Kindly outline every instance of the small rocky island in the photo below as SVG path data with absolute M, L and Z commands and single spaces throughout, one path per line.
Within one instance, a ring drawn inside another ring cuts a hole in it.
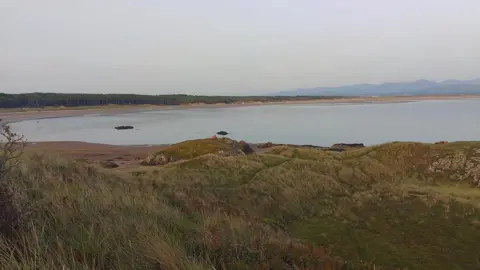
M 116 126 L 115 129 L 118 130 L 125 130 L 134 129 L 134 127 L 132 126 Z

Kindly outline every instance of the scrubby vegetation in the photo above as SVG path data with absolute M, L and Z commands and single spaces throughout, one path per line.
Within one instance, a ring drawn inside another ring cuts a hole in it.
M 159 166 L 106 170 L 58 156 L 28 152 L 23 155 L 21 164 L 16 166 L 3 179 L 15 192 L 15 201 L 1 202 L 20 206 L 23 222 L 14 228 L 15 234 L 2 234 L 0 244 L 0 265 L 6 269 L 375 269 L 480 269 L 477 247 L 480 242 L 480 190 L 476 188 L 480 165 L 480 143 L 466 143 L 436 144 L 396 143 L 339 152 L 305 148 L 273 147 L 253 155 L 224 156 L 216 154 L 192 151 L 171 151 L 182 156 L 182 161 Z
M 219 139 L 205 139 L 191 140 L 175 144 L 165 149 L 155 153 L 153 153 L 140 163 L 143 165 L 161 165 L 182 160 L 189 160 L 207 154 L 221 154 L 225 156 L 229 156 L 249 154 L 253 151 L 247 143 L 234 141 L 228 138 L 221 138 Z
M 30 108 L 53 107 L 63 106 L 70 107 L 108 105 L 177 105 L 198 103 L 213 104 L 222 103 L 227 104 L 243 102 L 263 102 L 286 101 L 310 100 L 321 99 L 329 99 L 340 98 L 331 96 L 327 97 L 319 96 L 314 97 L 302 96 L 222 96 L 204 96 L 182 95 L 148 95 L 126 94 L 85 94 L 47 93 L 36 93 L 10 94 L 0 93 L 0 108 Z

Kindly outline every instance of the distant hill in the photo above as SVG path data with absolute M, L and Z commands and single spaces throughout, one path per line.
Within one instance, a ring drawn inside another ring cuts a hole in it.
M 425 80 L 419 80 L 411 82 L 386 83 L 380 84 L 361 84 L 333 87 L 302 88 L 294 90 L 283 91 L 271 94 L 275 96 L 405 96 L 428 95 L 444 95 L 467 94 L 480 94 L 480 77 L 479 79 L 467 80 L 448 80 L 440 82 Z

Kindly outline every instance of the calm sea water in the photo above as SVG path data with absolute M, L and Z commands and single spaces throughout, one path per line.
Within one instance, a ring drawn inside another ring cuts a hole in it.
M 104 116 L 98 115 L 25 121 L 11 124 L 13 130 L 26 136 L 29 141 L 79 141 L 122 145 L 143 144 L 168 144 L 190 139 L 210 137 L 220 130 L 230 132 L 233 139 L 242 140 L 254 143 L 271 141 L 277 143 L 306 144 L 327 146 L 338 142 L 352 143 L 357 142 L 369 145 L 393 141 L 419 141 L 423 142 L 475 140 L 480 140 L 480 99 L 473 100 L 444 100 L 381 104 L 328 104 L 272 105 L 228 108 L 188 109 L 171 109 Z M 135 130 L 118 131 L 113 128 L 119 125 L 133 125 Z

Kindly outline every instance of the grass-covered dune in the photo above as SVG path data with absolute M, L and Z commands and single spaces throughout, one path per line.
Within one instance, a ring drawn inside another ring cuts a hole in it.
M 214 151 L 199 152 L 190 140 L 188 152 L 180 152 L 182 144 L 174 146 L 183 157 L 164 165 L 108 170 L 58 156 L 28 152 L 23 155 L 23 162 L 12 170 L 5 180 L 14 192 L 14 197 L 2 198 L 0 214 L 5 224 L 6 217 L 18 214 L 20 218 L 11 232 L 2 237 L 0 243 L 0 264 L 3 269 L 437 269 L 480 269 L 478 250 L 480 239 L 480 192 L 479 186 L 480 166 L 480 143 L 468 142 L 441 144 L 394 143 L 339 152 L 309 148 L 274 147 L 255 154 L 226 156 Z M 163 153 L 175 155 L 167 149 Z
M 141 162 L 141 165 L 163 165 L 172 162 L 192 159 L 207 154 L 219 154 L 225 156 L 230 156 L 250 154 L 254 151 L 246 142 L 242 141 L 238 142 L 228 138 L 219 138 L 217 139 L 199 139 L 186 141 L 172 145 L 163 150 L 153 153 Z

